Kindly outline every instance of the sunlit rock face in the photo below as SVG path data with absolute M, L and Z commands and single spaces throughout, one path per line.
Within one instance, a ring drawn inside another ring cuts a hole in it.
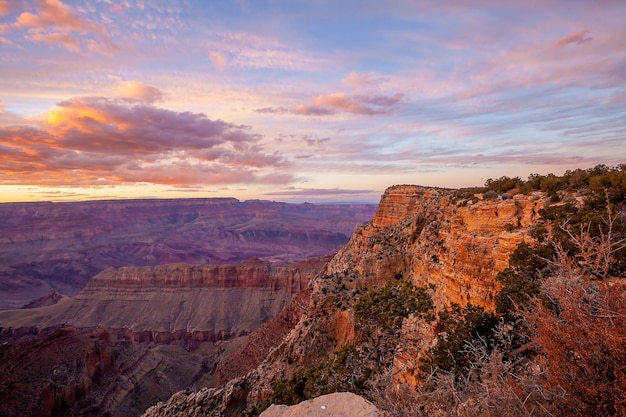
M 528 238 L 528 229 L 538 218 L 545 201 L 540 195 L 517 195 L 505 200 L 484 200 L 472 203 L 454 201 L 452 190 L 412 186 L 397 186 L 386 189 L 373 220 L 357 230 L 350 241 L 327 266 L 327 274 L 355 269 L 362 278 L 382 282 L 400 275 L 411 278 L 416 285 L 427 286 L 434 289 L 433 297 L 437 306 L 453 303 L 464 305 L 470 303 L 493 310 L 493 297 L 498 289 L 495 276 L 508 265 L 508 257 L 518 244 Z
M 236 263 L 255 257 L 275 263 L 286 263 L 333 253 L 346 243 L 357 226 L 371 219 L 376 205 L 335 205 L 291 204 L 260 200 L 242 201 L 231 198 L 210 199 L 138 200 L 122 200 L 67 203 L 0 203 L 0 309 L 19 308 L 31 301 L 45 296 L 54 290 L 65 295 L 76 295 L 92 277 L 108 267 L 160 265 L 174 263 L 213 264 Z

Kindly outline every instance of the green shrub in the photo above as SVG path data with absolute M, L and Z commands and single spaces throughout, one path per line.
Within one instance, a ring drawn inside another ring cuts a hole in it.
M 300 369 L 287 380 L 276 380 L 272 385 L 273 391 L 269 398 L 262 402 L 249 412 L 247 416 L 257 416 L 272 404 L 294 405 L 308 399 L 335 392 L 352 392 L 358 394 L 362 394 L 372 373 L 371 369 L 367 368 L 361 354 L 355 346 L 347 346 L 334 352 L 332 356 L 321 361 L 316 367 L 305 369 Z
M 486 312 L 483 308 L 469 304 L 463 308 L 456 304 L 452 304 L 450 308 L 439 313 L 439 324 L 441 333 L 434 345 L 421 360 L 420 369 L 424 376 L 441 371 L 448 372 L 453 372 L 460 376 L 466 375 L 470 368 L 471 362 L 470 346 L 475 345 L 484 345 L 488 349 L 492 349 L 495 343 L 495 331 L 498 321 L 494 314 Z
M 425 288 L 413 286 L 410 282 L 403 280 L 394 280 L 387 282 L 386 286 L 376 289 L 370 290 L 363 294 L 354 305 L 354 309 L 355 317 L 359 323 L 366 325 L 374 325 L 385 331 L 393 329 L 400 329 L 403 319 L 414 313 L 425 313 L 433 308 L 433 302 L 431 297 L 427 293 Z
M 532 297 L 536 297 L 540 292 L 540 285 L 535 281 L 523 275 L 516 273 L 514 269 L 510 267 L 502 271 L 496 276 L 496 280 L 501 283 L 502 287 L 495 297 L 496 312 L 508 321 L 512 319 L 515 315 L 517 308 L 531 303 Z

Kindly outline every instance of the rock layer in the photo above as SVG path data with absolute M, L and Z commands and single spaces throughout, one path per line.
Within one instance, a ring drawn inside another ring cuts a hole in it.
M 77 294 L 94 275 L 109 267 L 157 265 L 181 262 L 199 264 L 237 263 L 255 256 L 274 263 L 286 263 L 333 253 L 348 240 L 356 226 L 371 219 L 376 205 L 333 205 L 291 204 L 268 201 L 240 201 L 230 198 L 212 199 L 142 200 L 122 200 L 67 203 L 0 203 L 0 309 L 19 308 L 30 301 L 44 296 L 53 290 L 72 296 Z
M 220 384 L 253 369 L 296 323 L 308 301 L 308 282 L 321 271 L 330 256 L 279 266 L 255 259 L 240 264 L 212 265 L 175 264 L 151 267 L 129 267 L 103 270 L 77 297 L 62 299 L 55 305 L 29 309 L 0 311 L 0 395 L 14 400 L 0 408 L 0 415 L 14 415 L 28 403 L 28 415 L 46 416 L 72 414 L 137 416 L 151 404 L 183 389 Z M 264 323 L 263 333 L 247 336 Z M 28 381 L 28 393 L 19 393 L 24 382 Z M 50 374 L 56 372 L 60 376 L 49 383 Z
M 222 340 L 247 334 L 258 328 L 262 323 L 277 315 L 294 294 L 303 290 L 330 258 L 324 257 L 281 266 L 273 266 L 268 262 L 253 259 L 239 264 L 214 265 L 175 264 L 150 267 L 125 267 L 117 269 L 107 269 L 95 277 L 80 294 L 72 298 L 61 299 L 56 305 L 33 309 L 0 311 L 0 335 L 33 332 L 50 327 L 63 326 L 86 328 L 126 329 L 134 333 L 136 339 L 164 341 L 181 338 L 183 333 L 199 340 Z

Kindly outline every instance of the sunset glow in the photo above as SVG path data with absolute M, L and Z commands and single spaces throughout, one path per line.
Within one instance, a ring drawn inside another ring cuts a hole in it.
M 376 201 L 385 188 L 398 183 L 454 187 L 482 185 L 486 179 L 504 175 L 526 177 L 532 173 L 561 173 L 568 169 L 626 163 L 626 2 L 616 1 L 413 1 L 245 1 L 188 2 L 125 0 L 0 0 L 0 202 L 161 197 L 229 197 L 286 201 Z

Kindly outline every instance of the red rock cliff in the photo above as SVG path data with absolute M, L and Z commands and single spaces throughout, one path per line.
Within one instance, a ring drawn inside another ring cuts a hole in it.
M 385 191 L 373 220 L 357 230 L 350 241 L 327 266 L 326 274 L 338 273 L 348 270 L 356 270 L 360 276 L 375 283 L 382 282 L 399 275 L 410 277 L 417 285 L 434 287 L 433 298 L 439 307 L 453 302 L 463 305 L 470 303 L 492 309 L 494 296 L 498 289 L 494 276 L 508 266 L 508 257 L 518 244 L 528 238 L 529 227 L 538 217 L 538 213 L 546 201 L 539 195 L 517 195 L 505 200 L 485 200 L 474 203 L 454 201 L 452 190 L 411 186 L 394 186 Z

